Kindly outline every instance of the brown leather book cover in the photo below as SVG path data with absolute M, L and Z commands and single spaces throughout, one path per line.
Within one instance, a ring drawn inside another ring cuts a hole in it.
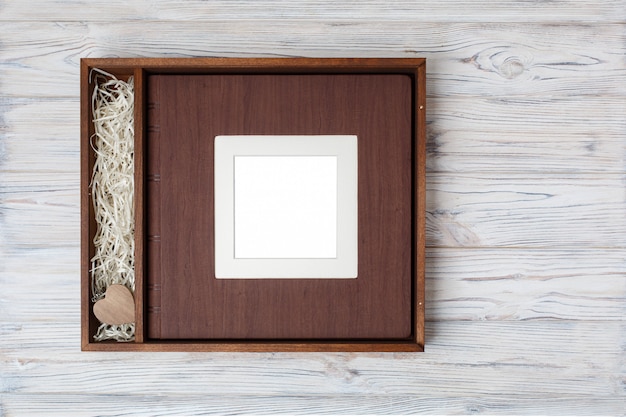
M 415 104 L 412 100 L 412 77 L 399 74 L 272 74 L 229 74 L 193 75 L 160 74 L 147 76 L 147 141 L 146 186 L 148 339 L 209 339 L 216 340 L 259 339 L 267 340 L 404 339 L 412 335 L 412 228 L 411 216 L 414 183 L 412 161 L 412 116 Z M 213 144 L 217 135 L 358 135 L 358 279 L 216 279 L 214 269 Z

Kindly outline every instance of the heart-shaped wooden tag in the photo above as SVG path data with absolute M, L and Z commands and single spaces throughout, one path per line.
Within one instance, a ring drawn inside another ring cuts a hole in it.
M 94 316 L 103 323 L 113 325 L 117 325 L 135 322 L 135 308 L 133 296 L 131 292 L 125 285 L 113 284 L 108 287 L 104 298 L 96 302 L 93 307 Z

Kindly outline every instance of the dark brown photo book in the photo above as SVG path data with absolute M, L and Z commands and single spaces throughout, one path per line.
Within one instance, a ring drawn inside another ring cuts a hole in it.
M 414 80 L 407 74 L 387 74 L 348 73 L 344 74 L 151 74 L 147 76 L 146 194 L 147 338 L 167 340 L 302 340 L 370 340 L 409 339 L 414 332 L 412 320 L 413 249 L 414 143 Z M 214 246 L 214 138 L 219 135 L 356 135 L 358 139 L 358 277 L 354 279 L 215 279 Z

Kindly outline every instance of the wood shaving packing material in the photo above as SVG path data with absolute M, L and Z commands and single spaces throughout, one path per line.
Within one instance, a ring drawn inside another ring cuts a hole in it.
M 123 284 L 134 293 L 135 286 L 134 259 L 134 88 L 132 76 L 126 82 L 118 79 L 114 76 L 95 68 L 92 73 L 95 85 L 92 97 L 92 110 L 95 133 L 91 138 L 91 145 L 96 154 L 90 186 L 97 228 L 93 241 L 96 252 L 91 260 L 91 285 L 93 302 L 103 298 L 107 288 L 113 284 Z M 99 341 L 110 339 L 120 341 L 134 341 L 135 323 L 112 325 L 102 323 L 98 328 L 94 340 Z

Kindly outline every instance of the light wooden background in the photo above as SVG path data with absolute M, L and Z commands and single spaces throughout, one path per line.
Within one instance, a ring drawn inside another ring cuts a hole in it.
M 335 0 L 190 1 L 113 0 L 0 0 L 0 416 L 35 415 L 189 415 L 215 413 L 324 413 L 527 414 L 626 415 L 626 0 L 483 1 Z M 428 57 L 428 185 L 427 346 L 424 354 L 368 354 L 80 353 L 79 344 L 79 61 L 81 57 L 244 56 L 377 57 Z

